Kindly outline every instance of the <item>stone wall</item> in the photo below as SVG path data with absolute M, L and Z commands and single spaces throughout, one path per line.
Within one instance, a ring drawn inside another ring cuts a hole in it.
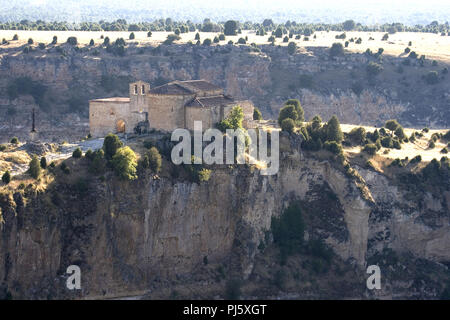
M 184 107 L 187 102 L 193 98 L 193 95 L 168 95 L 148 94 L 148 107 L 150 128 L 154 128 L 159 130 L 170 131 L 176 128 L 185 128 L 185 116 Z
M 185 111 L 186 113 L 186 128 L 190 130 L 194 130 L 194 121 L 201 121 L 202 123 L 202 129 L 205 130 L 213 127 L 214 123 L 213 124 L 211 115 L 212 111 L 210 107 L 186 107 Z M 215 109 L 219 109 L 217 108 L 212 108 Z
M 97 101 L 90 101 L 89 122 L 90 128 L 90 132 L 93 137 L 102 137 L 110 133 L 117 133 L 117 121 L 122 120 L 125 122 L 125 133 L 132 133 L 135 125 L 130 110 L 128 102 Z

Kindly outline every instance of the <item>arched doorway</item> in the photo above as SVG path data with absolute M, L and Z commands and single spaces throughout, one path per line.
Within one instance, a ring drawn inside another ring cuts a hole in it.
M 125 133 L 125 121 L 121 119 L 116 122 L 116 129 L 117 133 Z

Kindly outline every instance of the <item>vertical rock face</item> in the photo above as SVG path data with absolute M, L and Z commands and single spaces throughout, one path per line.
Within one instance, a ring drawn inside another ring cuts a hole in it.
M 295 148 L 284 145 L 280 171 L 276 176 L 261 176 L 258 171 L 239 166 L 233 169 L 222 167 L 215 168 L 208 182 L 196 183 L 165 177 L 158 178 L 141 176 L 138 180 L 128 183 L 120 182 L 107 174 L 105 183 L 90 182 L 88 194 L 77 194 L 72 186 L 56 181 L 47 192 L 37 193 L 29 188 L 15 194 L 1 196 L 0 265 L 1 292 L 10 292 L 14 297 L 29 298 L 81 297 L 111 295 L 149 289 L 158 282 L 193 276 L 197 267 L 207 259 L 210 263 L 227 264 L 244 278 L 251 274 L 258 246 L 266 237 L 273 217 L 277 217 L 293 201 L 301 200 L 309 209 L 304 213 L 308 235 L 322 239 L 343 260 L 364 268 L 368 259 L 388 248 L 401 252 L 408 252 L 419 258 L 440 262 L 450 261 L 450 250 L 448 205 L 443 200 L 426 196 L 421 209 L 414 200 L 405 200 L 403 193 L 386 178 L 372 171 L 358 168 L 374 201 L 367 201 L 353 180 L 334 167 L 332 163 L 306 157 Z M 80 266 L 82 273 L 82 291 L 77 293 L 69 292 L 65 286 L 67 267 L 73 264 Z

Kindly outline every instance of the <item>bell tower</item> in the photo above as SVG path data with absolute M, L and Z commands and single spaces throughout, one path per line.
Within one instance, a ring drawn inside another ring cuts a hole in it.
M 142 81 L 135 81 L 137 82 L 130 83 L 129 87 L 130 103 L 130 111 L 133 112 L 142 112 L 147 111 L 147 94 L 150 90 L 150 84 Z

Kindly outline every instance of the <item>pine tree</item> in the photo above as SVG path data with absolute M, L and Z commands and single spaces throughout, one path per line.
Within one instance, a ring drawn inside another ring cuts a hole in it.
M 29 168 L 28 173 L 35 179 L 37 179 L 39 176 L 41 172 L 41 168 L 39 160 L 37 156 L 35 154 L 29 164 Z
M 338 143 L 342 142 L 343 138 L 343 134 L 340 127 L 340 123 L 338 119 L 335 115 L 333 115 L 327 124 L 327 140 L 330 141 L 335 141 Z
M 2 176 L 2 180 L 5 184 L 9 184 L 9 183 L 11 180 L 11 176 L 9 171 L 7 169 L 7 172 L 6 170 Z

